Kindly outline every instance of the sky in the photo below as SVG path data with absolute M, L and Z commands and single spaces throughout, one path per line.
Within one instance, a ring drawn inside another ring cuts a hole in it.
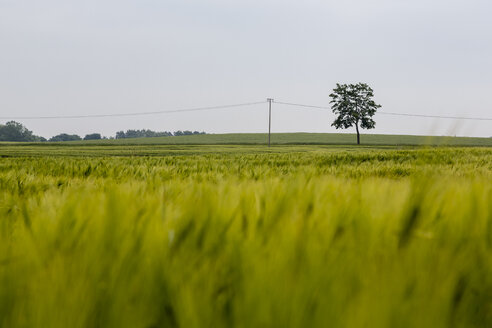
M 488 0 L 302 0 L 81 0 L 0 0 L 0 117 L 53 116 L 148 112 L 262 101 L 273 97 L 276 101 L 329 106 L 329 95 L 337 83 L 367 82 L 374 90 L 375 101 L 382 105 L 381 112 L 492 118 L 492 2 Z M 145 116 L 38 120 L 16 119 L 38 135 L 49 137 L 61 133 L 87 134 L 97 132 L 110 137 L 117 131 L 131 129 L 150 129 L 158 131 L 197 130 L 210 133 L 263 132 L 268 131 L 268 108 L 266 103 L 242 108 Z M 376 128 L 364 133 L 469 136 L 492 137 L 492 121 L 471 121 L 395 116 L 375 114 Z M 338 132 L 331 125 L 335 115 L 329 110 L 303 109 L 273 103 L 272 132 Z

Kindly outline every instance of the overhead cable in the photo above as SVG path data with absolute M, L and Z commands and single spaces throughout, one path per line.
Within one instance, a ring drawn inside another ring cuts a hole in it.
M 430 115 L 419 114 L 401 113 L 380 111 L 376 114 L 387 115 L 401 116 L 414 117 L 432 118 L 445 119 L 468 120 L 487 121 L 492 121 L 492 118 L 474 117 L 452 116 Z M 300 107 L 318 109 L 331 109 L 330 107 L 314 105 L 303 104 L 286 102 L 276 101 L 274 103 L 283 105 Z
M 229 109 L 250 106 L 267 103 L 264 101 L 260 102 L 255 102 L 245 103 L 214 106 L 203 107 L 187 108 L 158 111 L 141 112 L 125 113 L 101 114 L 75 115 L 45 116 L 28 116 L 4 117 L 0 117 L 0 119 L 4 120 L 19 119 L 25 120 L 48 119 L 74 119 L 93 118 L 114 117 L 137 116 L 152 115 L 156 115 L 176 113 L 186 112 L 203 111 L 223 109 Z

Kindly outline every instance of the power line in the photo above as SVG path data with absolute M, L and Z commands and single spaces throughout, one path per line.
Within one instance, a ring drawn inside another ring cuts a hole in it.
M 329 107 L 320 106 L 312 105 L 308 105 L 304 104 L 294 103 L 285 102 L 275 101 L 276 104 L 278 104 L 290 106 L 300 107 L 318 109 L 332 109 Z
M 259 102 L 255 102 L 225 105 L 204 107 L 187 108 L 170 110 L 161 111 L 143 112 L 125 113 L 103 114 L 78 115 L 58 116 L 35 116 L 13 117 L 0 117 L 0 119 L 4 120 L 19 119 L 25 120 L 38 119 L 74 119 L 91 118 L 114 117 L 136 116 L 153 115 L 158 115 L 165 114 L 186 112 L 203 111 L 223 109 L 227 109 L 250 106 L 262 104 L 266 103 L 266 101 L 261 101 Z
M 387 115 L 404 116 L 418 117 L 431 118 L 449 119 L 466 120 L 488 121 L 492 121 L 492 118 L 488 118 L 470 117 L 447 116 L 432 115 L 414 114 L 401 113 L 387 112 L 379 112 L 379 114 Z
M 433 118 L 446 119 L 469 120 L 488 121 L 492 121 L 492 118 L 474 117 L 447 116 L 434 115 L 414 114 L 405 113 L 385 112 L 378 112 L 378 114 L 387 115 L 401 116 L 414 117 Z M 308 108 L 317 109 L 331 109 L 330 107 L 304 104 L 275 101 L 275 103 L 283 105 L 291 106 Z
M 36 116 L 0 117 L 1 120 L 10 120 L 17 119 L 21 120 L 52 119 L 74 119 L 93 118 L 116 117 L 141 116 L 150 115 L 157 115 L 177 113 L 187 112 L 204 111 L 226 109 L 230 109 L 264 104 L 269 101 L 263 101 L 225 105 L 177 109 L 160 111 L 124 113 L 102 114 L 55 116 Z M 446 119 L 467 120 L 486 121 L 492 121 L 492 118 L 474 117 L 448 116 L 434 115 L 416 114 L 389 112 L 378 112 L 378 114 L 385 115 L 412 117 L 431 118 Z M 332 108 L 325 106 L 313 105 L 278 101 L 274 101 L 276 104 L 302 108 L 315 109 L 329 110 Z

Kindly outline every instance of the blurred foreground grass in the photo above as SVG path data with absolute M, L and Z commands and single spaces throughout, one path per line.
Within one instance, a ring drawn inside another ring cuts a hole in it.
M 85 156 L 50 155 L 41 150 L 30 154 L 10 152 L 9 157 L 0 159 L 0 326 L 7 327 L 413 327 L 492 327 L 492 150 L 487 148 L 409 149 L 405 150 L 357 149 L 332 149 L 312 146 L 271 153 L 243 147 L 230 151 L 189 152 L 180 156 L 137 156 L 105 157 L 104 150 Z

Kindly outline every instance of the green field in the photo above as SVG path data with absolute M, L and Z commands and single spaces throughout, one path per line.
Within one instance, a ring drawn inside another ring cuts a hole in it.
M 263 133 L 245 133 L 241 134 L 213 134 L 170 137 L 106 140 L 84 141 L 57 143 L 60 145 L 67 144 L 71 145 L 76 144 L 117 145 L 139 145 L 143 144 L 156 145 L 188 145 L 192 144 L 197 145 L 228 145 L 226 144 L 257 145 L 266 144 L 268 141 L 268 135 Z M 424 145 L 479 146 L 492 146 L 492 138 L 448 137 L 404 135 L 393 135 L 361 134 L 361 140 L 362 144 L 369 145 L 389 145 L 393 146 L 404 145 Z M 356 143 L 356 136 L 352 134 L 340 133 L 272 133 L 271 138 L 272 144 L 281 145 L 348 145 Z
M 267 143 L 268 135 L 263 133 L 245 133 L 243 134 L 218 134 L 196 135 L 175 137 L 124 139 L 102 141 L 102 143 L 119 144 L 175 144 L 179 145 L 186 144 L 263 144 Z M 361 143 L 368 145 L 444 145 L 467 146 L 492 146 L 492 138 L 445 137 L 422 136 L 400 135 L 386 135 L 368 134 L 361 136 Z M 280 145 L 285 144 L 311 144 L 344 145 L 356 143 L 356 136 L 352 134 L 332 133 L 273 133 L 271 136 L 271 143 Z
M 354 147 L 343 145 L 277 145 L 270 148 L 260 145 L 146 145 L 84 144 L 0 145 L 0 327 L 433 327 L 492 327 L 492 147 L 440 147 L 378 146 L 375 140 L 372 146 Z M 199 138 L 227 138 L 209 134 Z M 246 135 L 251 140 L 265 135 Z

